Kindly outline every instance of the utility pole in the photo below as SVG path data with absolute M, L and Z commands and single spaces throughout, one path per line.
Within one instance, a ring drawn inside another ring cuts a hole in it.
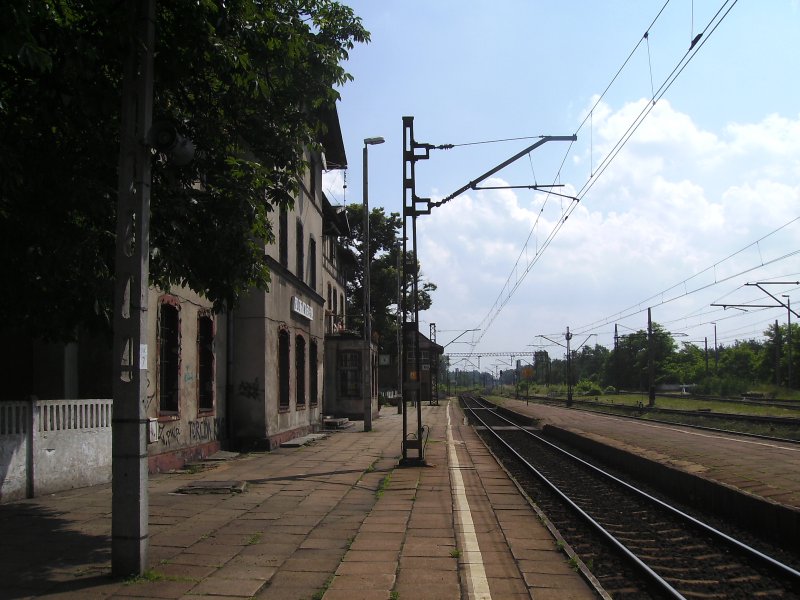
M 430 378 L 429 376 L 430 390 L 430 403 L 434 405 L 434 393 L 437 394 L 435 404 L 438 405 L 438 354 L 435 353 L 432 346 L 428 354 L 430 363 L 429 368 Z M 436 323 L 430 323 L 429 329 L 430 337 L 430 341 L 434 344 L 436 344 Z M 434 360 L 434 356 L 437 356 L 436 360 Z
M 781 346 L 779 326 L 778 320 L 776 318 L 775 323 L 775 376 L 776 386 L 780 386 L 780 346 Z
M 777 305 L 739 304 L 720 304 L 714 303 L 710 306 L 719 306 L 725 309 L 729 308 L 765 308 L 784 307 L 788 310 L 789 348 L 789 371 L 788 386 L 791 387 L 791 314 L 794 313 L 796 317 L 800 318 L 800 314 L 792 310 L 790 303 L 789 296 L 784 294 L 782 297 L 787 298 L 787 304 L 761 286 L 770 285 L 800 285 L 800 281 L 772 281 L 766 282 L 762 281 L 760 282 L 747 283 L 744 285 L 757 287 L 763 292 L 777 302 Z M 778 320 L 775 320 L 775 330 L 776 354 L 775 358 L 776 380 L 776 385 L 780 386 L 779 373 L 779 357 L 780 357 Z M 715 353 L 716 351 L 716 323 L 715 325 Z
M 405 405 L 403 397 L 402 340 L 401 336 L 403 319 L 401 312 L 403 309 L 401 307 L 402 296 L 401 291 L 401 260 L 402 256 L 400 244 L 397 244 L 397 303 L 396 326 L 396 333 L 397 355 L 396 359 L 397 365 L 397 383 L 399 396 L 397 399 L 397 414 L 402 414 L 405 409 Z
M 571 356 L 570 341 L 573 337 L 569 330 L 568 326 L 565 333 L 567 357 L 566 363 L 567 371 L 567 405 L 568 407 L 572 406 L 573 402 L 572 380 L 571 363 Z
M 434 202 L 429 198 L 419 198 L 416 193 L 415 169 L 417 161 L 430 159 L 430 150 L 439 149 L 451 149 L 453 145 L 434 145 L 415 141 L 413 125 L 414 117 L 404 115 L 403 119 L 403 251 L 404 259 L 403 263 L 404 281 L 408 265 L 407 224 L 410 217 L 411 223 L 413 269 L 412 276 L 413 323 L 404 322 L 403 331 L 403 344 L 407 343 L 407 333 L 412 336 L 415 349 L 414 363 L 418 370 L 420 362 L 418 338 L 419 330 L 419 299 L 418 295 L 419 265 L 417 250 L 417 233 L 416 220 L 418 216 L 431 213 L 432 208 L 440 206 L 470 189 L 478 189 L 477 185 L 502 169 L 549 141 L 576 141 L 578 136 L 542 136 L 533 144 L 480 176 L 441 200 Z M 410 391 L 416 396 L 418 420 L 416 438 L 409 439 L 406 418 L 403 419 L 403 440 L 401 465 L 424 464 L 424 449 L 422 443 L 422 432 L 421 409 L 419 398 L 419 381 L 416 382 L 415 389 L 411 389 L 408 381 L 403 392 Z M 410 448 L 418 451 L 417 458 L 412 461 L 407 455 Z M 537 190 L 540 186 L 526 186 Z M 406 296 L 404 285 L 404 301 Z
M 648 390 L 649 406 L 651 407 L 655 406 L 655 375 L 654 352 L 654 344 L 651 312 L 651 308 L 648 307 L 648 377 L 649 381 Z
M 619 325 L 615 324 L 614 331 L 614 367 L 615 383 L 616 391 L 619 392 L 620 388 L 620 369 L 619 365 L 620 361 L 619 352 L 619 343 L 618 326 Z
M 363 294 L 364 338 L 365 345 L 364 362 L 362 366 L 364 398 L 363 402 L 364 420 L 363 431 L 368 432 L 372 430 L 372 415 L 373 381 L 372 344 L 370 280 L 371 255 L 370 250 L 370 239 L 368 189 L 368 146 L 382 144 L 385 140 L 381 136 L 363 139 L 364 144 L 362 153 L 363 167 L 362 178 L 363 194 L 362 198 L 363 204 L 363 258 Z
M 792 389 L 792 343 L 791 320 L 791 303 L 789 295 L 783 295 L 781 296 L 787 299 L 787 331 L 788 361 L 787 384 L 787 388 Z
M 149 514 L 147 453 L 148 423 L 146 411 L 148 351 L 147 339 L 149 277 L 149 241 L 151 172 L 150 155 L 147 139 L 152 120 L 155 0 L 139 0 L 128 3 L 128 54 L 123 77 L 115 261 L 113 413 L 112 422 L 112 573 L 116 576 L 142 575 L 148 567 L 148 522 Z

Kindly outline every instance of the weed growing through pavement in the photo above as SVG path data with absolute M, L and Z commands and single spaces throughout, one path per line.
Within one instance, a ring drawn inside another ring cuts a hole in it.
M 246 543 L 246 545 L 254 545 L 260 542 L 261 539 L 263 534 L 259 532 L 259 533 L 254 534 L 249 537 Z
M 570 558 L 568 562 L 570 566 L 574 571 L 578 571 L 579 569 L 577 556 L 574 556 Z
M 390 484 L 391 476 L 391 472 L 383 478 L 380 483 L 376 492 L 376 497 L 381 498 L 383 494 L 388 488 Z
M 142 583 L 149 583 L 165 581 L 181 582 L 196 582 L 200 579 L 181 576 L 172 576 L 153 570 L 146 570 L 143 574 L 129 578 L 124 581 L 124 585 L 132 585 Z
M 321 588 L 312 595 L 311 600 L 321 600 L 332 583 L 335 576 L 331 575 L 326 581 Z
M 390 594 L 390 600 L 398 600 L 400 599 L 399 592 L 395 591 L 392 591 Z
M 450 551 L 450 556 L 453 558 L 459 558 L 461 554 L 459 549 L 454 549 Z

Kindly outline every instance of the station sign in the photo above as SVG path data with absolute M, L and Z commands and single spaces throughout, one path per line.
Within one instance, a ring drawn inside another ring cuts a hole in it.
M 309 320 L 313 320 L 313 307 L 296 296 L 291 296 L 291 311 L 296 314 Z

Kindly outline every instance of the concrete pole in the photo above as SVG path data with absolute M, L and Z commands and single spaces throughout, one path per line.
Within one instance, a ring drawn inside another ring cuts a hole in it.
M 363 150 L 363 236 L 363 293 L 364 339 L 365 347 L 363 369 L 364 407 L 364 431 L 369 432 L 372 428 L 372 415 L 371 344 L 370 292 L 370 244 L 368 189 L 368 146 L 365 139 Z
M 403 255 L 402 250 L 398 242 L 397 247 L 397 312 L 396 316 L 397 370 L 397 385 L 399 396 L 397 402 L 397 414 L 402 414 L 405 408 L 404 395 L 403 397 L 402 350 L 401 332 L 402 328 L 401 303 L 402 299 L 401 274 L 401 259 Z
M 648 392 L 649 406 L 651 407 L 655 406 L 655 375 L 654 352 L 654 344 L 652 322 L 651 313 L 651 309 L 648 307 L 648 381 Z
M 362 368 L 363 376 L 364 402 L 364 432 L 372 431 L 372 398 L 373 394 L 371 337 L 372 337 L 370 301 L 370 263 L 371 259 L 370 248 L 369 208 L 368 195 L 368 146 L 384 143 L 384 139 L 380 137 L 364 139 L 363 156 L 363 170 L 362 174 L 363 188 L 363 269 L 364 273 L 363 282 L 363 299 L 365 358 Z
M 151 173 L 149 148 L 146 141 L 152 119 L 155 0 L 139 0 L 129 3 L 129 52 L 124 71 L 120 140 L 115 271 L 113 412 L 112 427 L 112 573 L 116 576 L 141 575 L 148 567 L 148 519 L 149 515 L 147 453 L 148 422 L 145 407 L 147 388 L 147 333 L 149 277 L 149 237 Z
M 791 320 L 791 310 L 790 297 L 787 295 L 783 295 L 787 300 L 787 325 L 788 329 L 787 333 L 788 359 L 787 384 L 787 388 L 792 389 L 792 343 Z

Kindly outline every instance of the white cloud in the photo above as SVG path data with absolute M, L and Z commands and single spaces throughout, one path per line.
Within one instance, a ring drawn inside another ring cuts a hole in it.
M 573 212 L 526 279 L 485 338 L 503 346 L 499 351 L 526 345 L 537 332 L 560 331 L 569 321 L 586 323 L 610 315 L 668 289 L 797 217 L 800 206 L 800 120 L 771 115 L 757 123 L 731 123 L 719 133 L 704 130 L 663 99 Z M 440 286 L 428 318 L 448 327 L 474 327 L 490 310 L 508 277 L 517 282 L 561 217 L 569 201 L 548 201 L 541 213 L 543 195 L 521 195 L 510 189 L 467 193 L 419 219 L 422 265 L 428 276 Z M 773 238 L 703 276 L 702 286 L 741 271 L 800 247 L 800 226 L 794 224 L 780 237 Z M 601 152 L 611 148 L 648 101 L 642 99 L 615 110 L 601 103 L 593 116 L 595 168 Z M 660 308 L 660 318 L 666 318 L 670 310 L 686 312 L 692 304 L 707 306 L 707 298 L 687 296 L 687 300 Z M 679 295 L 701 286 L 700 278 L 667 295 Z M 531 240 L 516 269 L 511 270 L 529 234 Z M 568 164 L 585 164 L 590 154 L 581 154 Z M 800 270 L 796 261 L 779 266 L 785 271 Z M 577 187 L 583 183 L 579 175 L 571 183 Z M 505 185 L 498 176 L 489 185 Z

